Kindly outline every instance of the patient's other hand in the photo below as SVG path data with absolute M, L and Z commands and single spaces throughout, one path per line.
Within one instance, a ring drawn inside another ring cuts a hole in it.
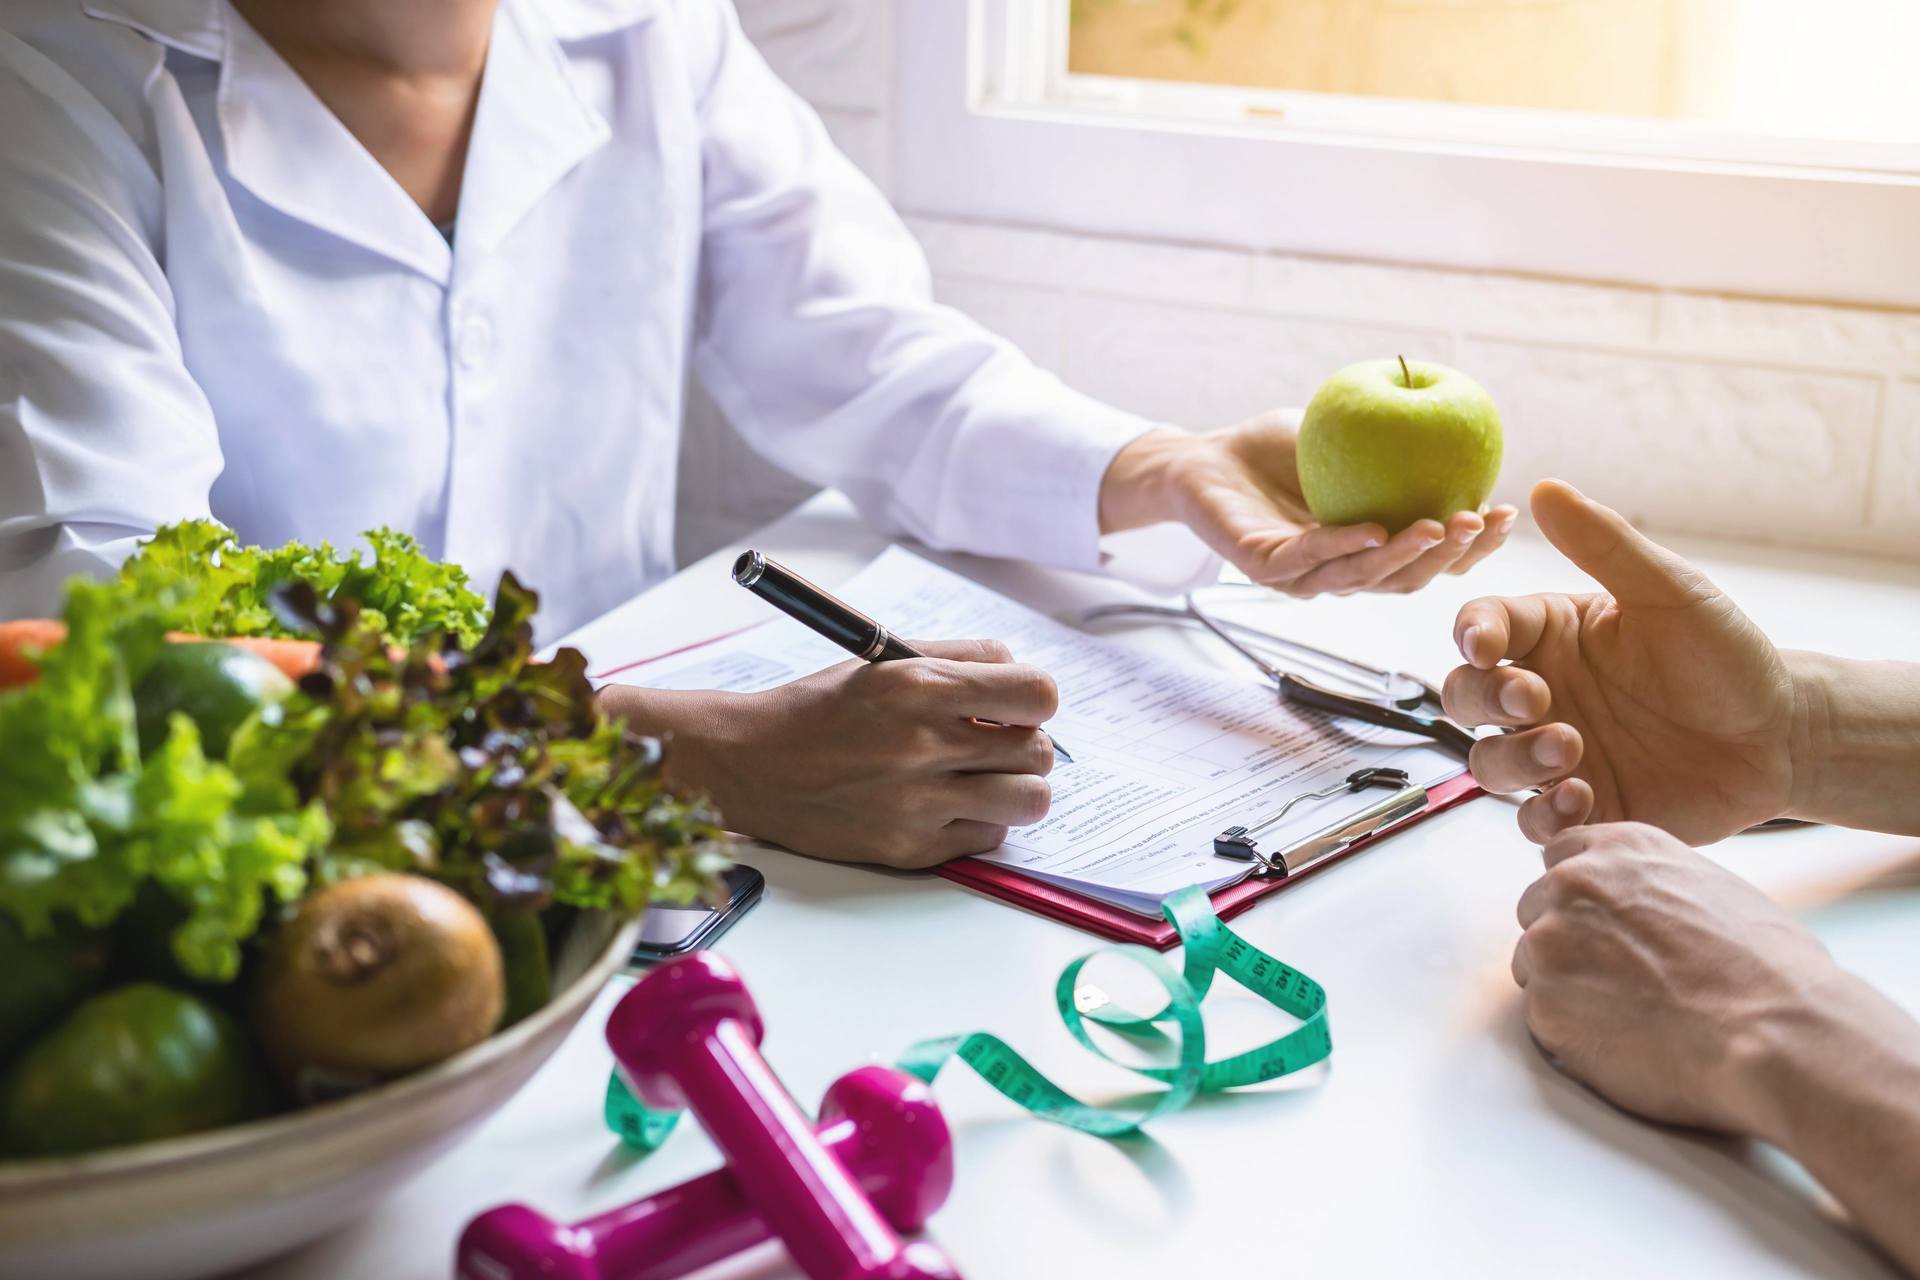
M 1476 599 L 1456 618 L 1455 641 L 1468 663 L 1450 674 L 1443 693 L 1447 714 L 1463 723 L 1521 727 L 1525 731 L 1483 739 L 1472 751 L 1471 772 L 1486 789 L 1503 793 L 1548 786 L 1520 808 L 1521 829 L 1539 844 L 1573 825 L 1629 819 L 1657 825 L 1694 844 L 1710 842 L 1787 811 L 1793 788 L 1792 747 L 1797 706 L 1793 678 L 1775 646 L 1732 600 L 1683 560 L 1647 539 L 1618 514 L 1561 482 L 1548 480 L 1534 487 L 1531 506 L 1537 524 L 1554 545 L 1605 589 L 1591 594 Z
M 1777 1102 L 1768 1089 L 1773 1054 L 1818 1030 L 1822 1013 L 1884 1004 L 1838 968 L 1825 946 L 1756 888 L 1658 829 L 1627 822 L 1573 828 L 1553 838 L 1544 849 L 1545 873 L 1521 897 L 1516 913 L 1525 932 L 1512 957 L 1513 976 L 1524 990 L 1525 1018 L 1535 1041 L 1558 1058 L 1564 1069 L 1621 1106 L 1655 1120 L 1783 1140 Z

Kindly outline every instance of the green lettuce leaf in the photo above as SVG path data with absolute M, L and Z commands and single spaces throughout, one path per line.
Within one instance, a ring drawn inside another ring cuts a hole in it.
M 636 911 L 655 901 L 683 902 L 715 893 L 727 846 L 716 816 L 700 803 L 676 795 L 664 784 L 661 744 L 601 715 L 580 653 L 563 649 L 550 662 L 532 663 L 532 619 L 538 599 L 509 573 L 502 578 L 487 632 L 469 649 L 447 636 L 395 652 L 350 599 L 325 600 L 304 584 L 289 585 L 275 599 L 284 623 L 319 634 L 323 642 L 318 669 L 302 681 L 300 696 L 327 711 L 306 752 L 285 769 L 300 795 L 324 803 L 337 831 L 319 874 L 327 882 L 372 867 L 423 872 L 450 884 L 490 912 L 539 909 L 551 903 Z M 234 767 L 250 775 L 252 745 L 236 740 Z
M 248 807 L 248 788 L 230 768 L 203 756 L 197 731 L 187 716 L 173 716 L 164 742 L 144 761 L 140 758 L 130 691 L 164 642 L 163 603 L 130 604 L 120 584 L 78 581 L 70 586 L 65 615 L 69 637 L 42 657 L 39 681 L 0 696 L 0 837 L 0 905 L 30 937 L 44 936 L 64 914 L 90 927 L 106 926 L 131 906 L 143 883 L 155 880 L 187 910 L 172 943 L 185 973 L 207 981 L 228 981 L 239 971 L 239 944 L 256 931 L 267 898 L 292 902 L 305 888 L 305 864 L 330 841 L 330 824 L 319 805 L 294 803 L 290 791 L 262 793 L 262 807 Z
M 482 635 L 489 619 L 484 599 L 471 589 L 463 569 L 429 559 L 412 536 L 386 528 L 364 533 L 372 558 L 364 561 L 360 549 L 343 554 L 324 541 L 315 547 L 295 541 L 271 550 L 240 544 L 226 528 L 210 521 L 187 521 L 163 527 L 123 564 L 118 581 L 132 600 L 156 602 L 167 627 L 210 637 L 292 635 L 270 605 L 273 590 L 292 582 L 307 582 L 323 601 L 356 600 L 367 623 L 403 646 L 430 632 L 446 631 L 470 645 Z

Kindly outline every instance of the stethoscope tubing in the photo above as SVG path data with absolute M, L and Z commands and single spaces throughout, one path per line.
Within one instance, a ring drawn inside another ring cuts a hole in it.
M 1382 700 L 1393 700 L 1407 710 L 1426 702 L 1438 705 L 1438 690 L 1402 672 L 1388 671 L 1242 622 L 1216 617 L 1203 610 L 1167 605 L 1125 603 L 1094 607 L 1077 615 L 1082 624 L 1113 618 L 1150 617 L 1206 627 L 1275 680 L 1278 671 L 1257 652 L 1263 647 L 1281 650 L 1300 665 L 1315 669 L 1325 677 L 1361 688 L 1377 689 Z M 1418 697 L 1391 699 L 1387 686 L 1393 680 L 1405 680 L 1422 691 Z
M 1422 681 L 1243 624 L 1213 617 L 1188 593 L 1181 608 L 1157 605 L 1129 604 L 1098 607 L 1082 614 L 1082 622 L 1120 616 L 1153 616 L 1198 624 L 1256 667 L 1272 683 L 1282 700 L 1330 714 L 1421 736 L 1466 759 L 1477 737 L 1442 714 L 1420 714 L 1416 707 L 1440 708 L 1439 691 Z M 1256 637 L 1265 644 L 1295 650 L 1307 666 L 1317 667 L 1334 678 L 1364 688 L 1371 684 L 1379 691 L 1377 698 L 1330 689 L 1275 664 L 1240 636 Z M 1390 698 L 1389 682 L 1402 679 L 1422 690 L 1419 697 L 1397 700 Z

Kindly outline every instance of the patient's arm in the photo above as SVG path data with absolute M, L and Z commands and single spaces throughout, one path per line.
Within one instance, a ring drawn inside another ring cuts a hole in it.
M 1920 1271 L 1920 1022 L 1837 964 L 1821 942 L 1756 888 L 1656 828 L 1633 822 L 1570 829 L 1546 844 L 1546 873 L 1523 894 L 1517 910 L 1524 932 L 1512 958 L 1529 1030 L 1565 1071 L 1624 1108 L 1655 1120 L 1757 1137 L 1790 1152 L 1844 1204 L 1858 1223 L 1913 1273 Z
M 1910 1274 L 1920 1275 L 1920 1024 L 1866 983 L 1837 970 L 1818 1000 L 1802 1008 L 1752 1066 L 1757 1086 L 1756 1133 L 1793 1154 Z
M 1792 652 L 1784 654 L 1800 706 L 1796 721 L 1794 793 L 1789 811 L 1793 816 L 1845 826 L 1920 835 L 1920 663 L 1852 661 L 1814 653 Z

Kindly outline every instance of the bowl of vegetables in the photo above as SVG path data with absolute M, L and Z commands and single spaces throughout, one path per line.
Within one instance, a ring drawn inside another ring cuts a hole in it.
M 240 546 L 219 526 L 196 522 L 164 529 L 109 582 L 71 584 L 62 620 L 0 626 L 0 1277 L 187 1279 L 221 1273 L 299 1245 L 346 1221 L 443 1152 L 527 1081 L 627 959 L 645 905 L 709 895 L 726 858 L 716 818 L 664 784 L 662 745 L 600 715 L 577 651 L 532 661 L 533 594 L 506 574 L 491 606 L 401 534 L 371 533 L 372 561 L 296 545 L 270 552 Z

